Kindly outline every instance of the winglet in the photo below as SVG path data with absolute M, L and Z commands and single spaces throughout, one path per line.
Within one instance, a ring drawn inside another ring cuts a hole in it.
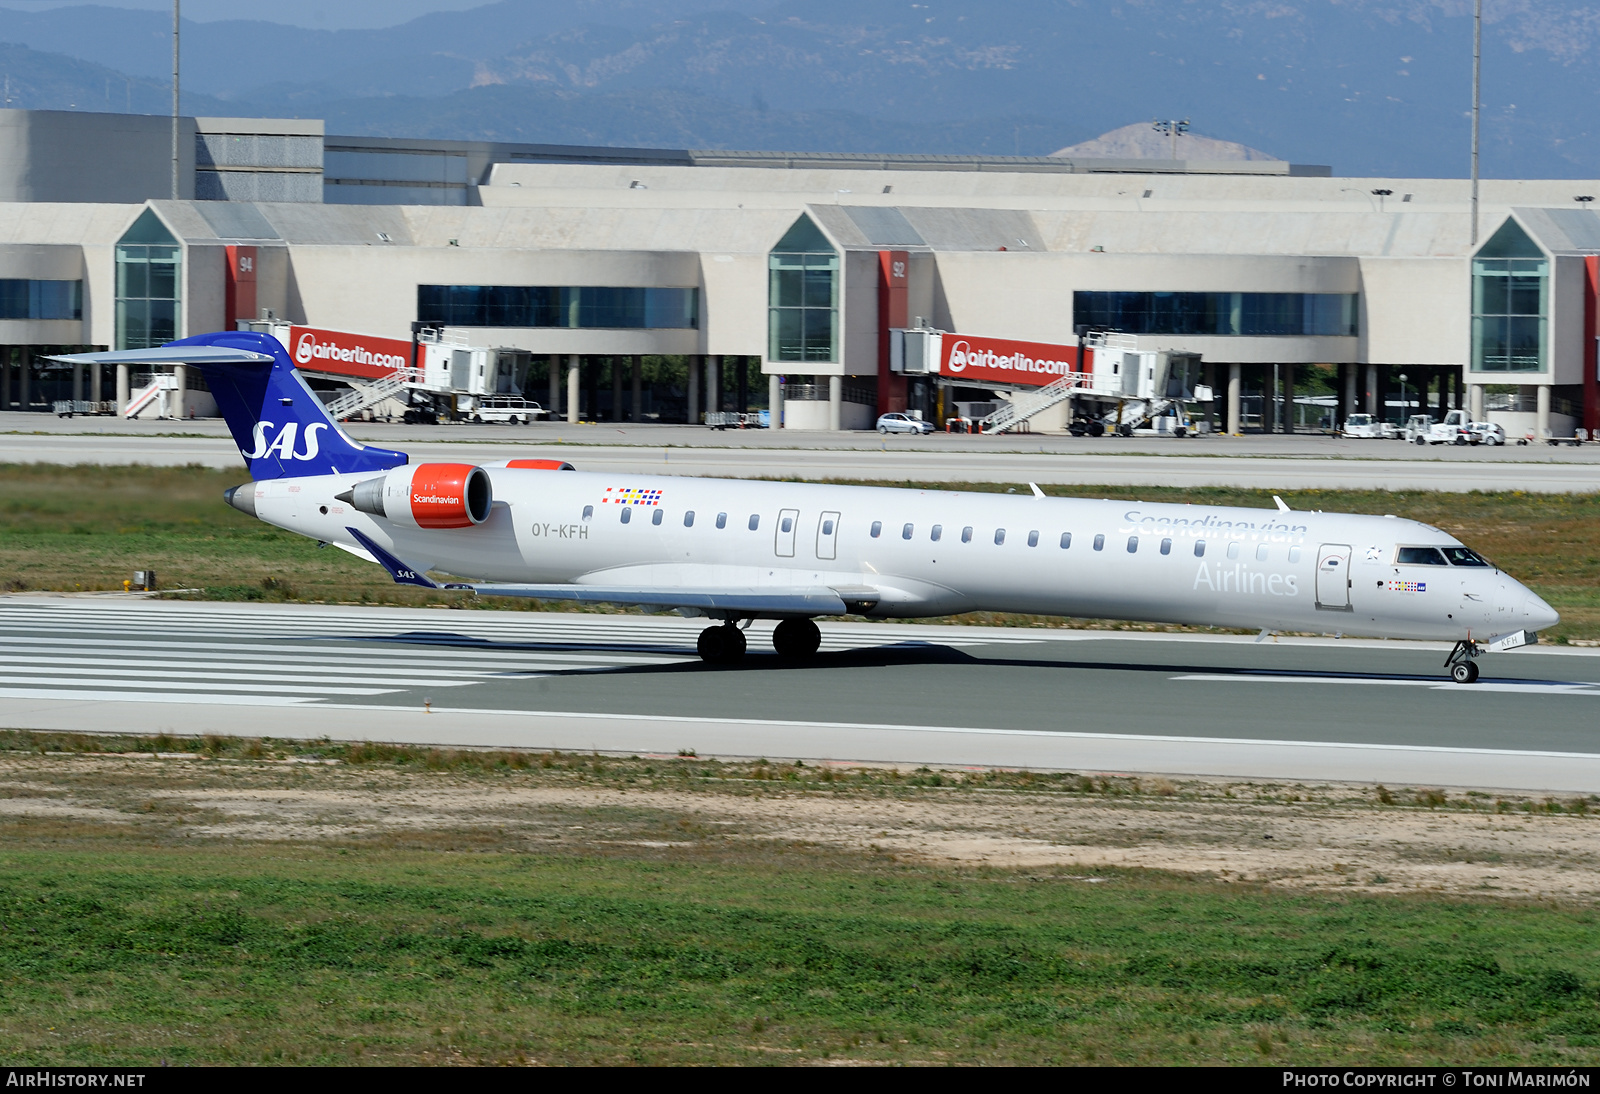
M 396 583 L 409 584 L 431 589 L 441 588 L 423 573 L 405 564 L 376 543 L 372 539 L 353 527 L 347 527 L 347 531 L 365 548 L 372 554 L 391 576 Z
M 1290 507 L 1277 495 L 1275 493 L 1272 497 L 1279 511 L 1286 512 L 1291 511 Z

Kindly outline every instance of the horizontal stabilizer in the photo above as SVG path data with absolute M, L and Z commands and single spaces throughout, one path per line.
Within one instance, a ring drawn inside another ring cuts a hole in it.
M 234 347 L 207 345 L 174 345 L 156 348 L 61 355 L 45 358 L 49 360 L 69 364 L 101 365 L 106 364 L 216 364 L 273 363 L 272 355 Z

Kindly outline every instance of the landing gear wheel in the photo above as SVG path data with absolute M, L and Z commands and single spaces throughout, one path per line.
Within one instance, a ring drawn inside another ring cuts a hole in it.
M 697 641 L 697 652 L 702 659 L 709 663 L 729 664 L 738 662 L 746 653 L 746 641 L 744 633 L 733 623 L 706 628 L 700 635 Z
M 808 619 L 788 619 L 780 622 L 774 630 L 772 640 L 775 651 L 784 658 L 807 659 L 815 655 L 820 645 L 820 630 L 814 622 Z
M 1476 682 L 1479 676 L 1478 666 L 1472 661 L 1460 661 L 1451 667 L 1451 679 L 1458 684 L 1470 684 Z

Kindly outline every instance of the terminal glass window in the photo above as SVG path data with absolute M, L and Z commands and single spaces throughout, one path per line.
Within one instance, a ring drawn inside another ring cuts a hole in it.
M 46 280 L 0 279 L 0 319 L 33 320 L 82 320 L 82 282 L 77 280 Z
M 1471 368 L 1477 372 L 1544 372 L 1548 355 L 1549 262 L 1545 255 L 1514 220 L 1508 219 L 1477 253 L 1472 262 L 1472 329 Z
M 1359 294 L 1183 292 L 1083 292 L 1074 292 L 1074 323 L 1132 334 L 1155 335 L 1264 336 L 1355 336 L 1358 332 Z
M 839 256 L 809 217 L 799 218 L 769 255 L 769 359 L 775 361 L 810 362 L 830 362 L 838 360 Z
M 181 277 L 181 251 L 177 241 L 152 211 L 147 208 L 116 245 L 115 349 L 140 349 L 160 346 L 179 337 L 178 327 Z
M 440 326 L 591 329 L 693 329 L 698 327 L 698 289 L 662 287 L 565 287 L 458 285 L 418 285 L 418 322 Z

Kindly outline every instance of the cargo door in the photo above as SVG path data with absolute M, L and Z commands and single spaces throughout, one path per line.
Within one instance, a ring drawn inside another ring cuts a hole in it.
M 834 560 L 836 556 L 836 546 L 840 516 L 838 512 L 824 512 L 820 515 L 816 543 L 816 557 L 822 560 Z
M 1351 548 L 1347 545 L 1325 545 L 1320 546 L 1316 578 L 1316 608 L 1323 610 L 1352 611 L 1350 600 L 1350 570 Z
M 778 557 L 794 558 L 799 512 L 793 509 L 782 509 L 779 514 L 777 524 L 775 549 Z

